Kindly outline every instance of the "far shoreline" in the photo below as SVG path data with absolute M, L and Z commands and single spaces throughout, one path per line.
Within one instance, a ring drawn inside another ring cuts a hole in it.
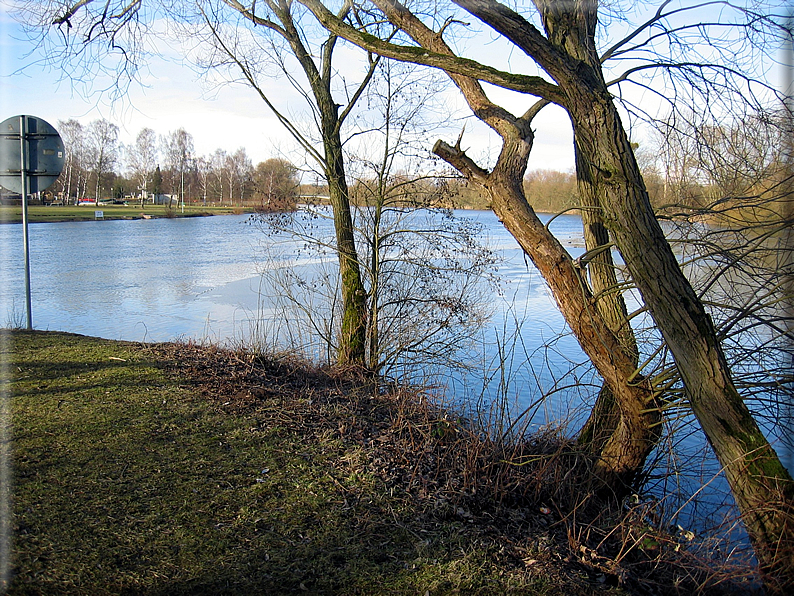
M 256 213 L 253 207 L 191 205 L 169 209 L 162 205 L 147 205 L 142 208 L 138 205 L 88 205 L 74 206 L 28 205 L 28 222 L 32 224 L 45 223 L 59 223 L 89 221 L 127 221 L 157 219 L 170 219 L 200 217 L 207 217 L 217 215 L 242 215 Z M 1 205 L 0 210 L 0 224 L 22 224 L 22 206 Z M 101 216 L 97 217 L 96 212 L 101 212 Z
M 189 204 L 185 206 L 184 210 L 180 207 L 169 209 L 162 205 L 146 205 L 143 209 L 138 205 L 83 205 L 79 206 L 45 205 L 28 205 L 28 224 L 100 221 L 129 221 L 155 219 L 175 219 L 221 215 L 251 215 L 257 213 L 257 208 L 250 206 L 226 206 Z M 0 224 L 22 224 L 21 205 L 0 205 Z M 454 208 L 455 210 L 477 212 L 493 212 L 489 207 L 484 209 L 463 206 Z M 97 211 L 103 212 L 101 217 L 94 216 Z M 537 210 L 538 214 L 553 214 Z

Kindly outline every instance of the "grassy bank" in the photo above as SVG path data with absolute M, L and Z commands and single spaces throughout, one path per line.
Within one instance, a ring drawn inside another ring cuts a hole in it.
M 563 477 L 578 473 L 578 458 L 538 439 L 524 451 L 502 452 L 412 393 L 375 391 L 366 379 L 349 372 L 313 370 L 297 362 L 187 345 L 135 345 L 57 333 L 14 331 L 3 342 L 4 375 L 9 375 L 12 417 L 13 528 L 11 594 L 629 594 L 679 586 L 683 594 L 705 580 L 690 567 L 659 562 L 664 538 L 646 533 L 632 543 L 630 526 L 598 525 L 588 504 L 572 494 Z M 601 544 L 600 550 L 587 546 L 586 536 Z M 591 520 L 578 526 L 577 516 Z
M 191 217 L 245 212 L 239 208 L 228 206 L 221 207 L 215 206 L 187 205 L 183 211 L 181 207 L 176 207 L 170 210 L 165 205 L 147 205 L 143 208 L 138 205 L 107 205 L 57 206 L 29 205 L 28 210 L 28 219 L 32 223 L 78 221 L 95 220 L 95 211 L 103 211 L 103 220 L 156 218 L 169 217 Z M 0 223 L 20 223 L 22 219 L 21 206 L 0 205 Z

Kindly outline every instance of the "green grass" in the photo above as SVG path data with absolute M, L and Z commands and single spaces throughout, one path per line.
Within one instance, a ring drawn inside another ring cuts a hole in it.
M 147 205 L 143 208 L 136 204 L 124 205 L 101 205 L 97 208 L 94 204 L 81 206 L 54 206 L 32 205 L 28 206 L 28 218 L 31 223 L 74 221 L 82 221 L 95 220 L 95 210 L 102 211 L 104 220 L 123 219 L 141 219 L 145 215 L 153 218 L 216 215 L 242 212 L 240 208 L 193 205 L 186 206 L 183 213 L 181 207 L 176 207 L 169 211 L 165 205 Z M 15 206 L 1 205 L 0 210 L 0 223 L 18 223 L 22 221 L 21 207 Z
M 0 331 L 0 370 L 12 413 L 12 562 L 8 594 L 421 594 L 627 594 L 629 585 L 665 585 L 664 567 L 635 548 L 636 557 L 613 558 L 624 546 L 583 557 L 571 537 L 592 533 L 591 554 L 605 535 L 620 535 L 609 526 L 576 526 L 586 509 L 551 516 L 542 504 L 564 503 L 564 481 L 556 479 L 549 464 L 512 466 L 474 435 L 411 392 L 376 393 L 367 378 L 342 371 L 315 370 L 297 362 L 192 345 L 139 345 L 51 332 Z M 551 462 L 542 442 L 534 441 L 542 452 L 531 461 Z M 572 475 L 563 453 L 558 478 Z M 690 577 L 686 567 L 676 576 Z
M 318 395 L 336 391 L 327 379 L 291 373 L 249 403 L 231 387 L 228 395 L 207 395 L 173 371 L 180 363 L 146 347 L 65 334 L 15 331 L 3 348 L 11 375 L 13 438 L 13 575 L 8 594 L 305 594 L 541 594 L 586 592 L 588 582 L 576 576 L 561 588 L 556 582 L 566 574 L 548 572 L 548 559 L 534 570 L 464 518 L 427 515 L 427 509 L 375 475 L 363 442 L 347 440 L 339 428 L 350 414 L 344 399 L 317 405 Z

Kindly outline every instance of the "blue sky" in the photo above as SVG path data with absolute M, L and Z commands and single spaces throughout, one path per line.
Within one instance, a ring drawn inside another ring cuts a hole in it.
M 133 84 L 124 100 L 112 102 L 106 97 L 96 94 L 86 97 L 86 90 L 64 79 L 59 69 L 42 64 L 41 56 L 18 25 L 9 16 L 6 3 L 0 0 L 0 120 L 23 113 L 43 118 L 55 126 L 59 120 L 75 119 L 84 124 L 98 118 L 106 118 L 119 125 L 121 142 L 131 144 L 141 127 L 149 127 L 161 135 L 182 127 L 193 135 L 197 154 L 206 155 L 218 148 L 231 152 L 244 146 L 254 163 L 276 156 L 295 157 L 294 143 L 254 91 L 241 85 L 209 88 L 208 83 L 172 54 L 165 59 L 154 59 L 141 77 L 140 84 Z M 530 168 L 570 170 L 573 166 L 570 126 L 564 113 L 559 108 L 548 108 L 536 120 L 537 138 Z M 469 119 L 463 144 L 477 157 L 496 154 L 499 144 L 482 126 Z M 290 111 L 300 111 L 300 101 L 286 83 L 274 80 L 270 89 Z M 450 111 L 468 112 L 455 89 L 450 89 L 446 95 Z M 518 103 L 505 92 L 495 89 L 495 97 L 519 111 L 526 109 L 524 97 Z M 428 131 L 428 149 L 440 135 L 452 143 L 457 135 L 457 131 Z M 94 90 L 109 85 L 109 80 L 98 77 L 91 82 Z

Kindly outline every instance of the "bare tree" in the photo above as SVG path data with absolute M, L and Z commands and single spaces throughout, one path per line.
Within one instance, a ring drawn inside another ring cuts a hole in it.
M 405 381 L 428 378 L 432 371 L 462 366 L 462 349 L 470 347 L 489 314 L 483 293 L 490 290 L 489 273 L 497 258 L 478 238 L 482 227 L 464 218 L 457 218 L 447 207 L 451 204 L 446 185 L 423 170 L 428 156 L 424 143 L 427 127 L 439 125 L 439 76 L 403 65 L 381 62 L 363 97 L 368 108 L 355 116 L 356 135 L 348 144 L 346 155 L 347 172 L 352 181 L 349 189 L 355 233 L 367 303 L 366 367 L 373 372 Z M 339 300 L 337 284 L 329 274 L 275 266 L 268 269 L 267 278 L 275 283 L 283 312 L 290 318 L 289 326 L 303 351 L 319 342 L 337 351 L 340 333 L 333 316 Z M 320 232 L 328 227 L 317 223 L 329 217 L 327 209 L 308 200 L 293 213 L 264 216 L 268 231 L 298 239 L 301 256 L 308 251 L 321 263 L 333 248 L 333 240 Z
M 196 172 L 201 190 L 202 196 L 202 201 L 203 205 L 207 205 L 207 200 L 210 190 L 212 179 L 213 169 L 211 159 L 204 156 L 199 156 L 195 161 Z
M 85 133 L 83 126 L 76 120 L 71 119 L 64 122 L 58 121 L 58 129 L 65 145 L 65 159 L 63 171 L 58 180 L 64 195 L 64 200 L 67 204 L 73 196 L 76 203 L 78 197 L 85 196 L 86 192 L 87 176 Z
M 105 178 L 113 172 L 119 157 L 118 136 L 118 126 L 104 119 L 99 119 L 90 123 L 86 131 L 87 159 L 94 177 L 95 187 L 95 202 L 99 202 L 101 190 L 107 182 Z
M 400 45 L 378 38 L 336 17 L 315 0 L 302 0 L 331 31 L 384 56 L 445 69 L 464 94 L 475 114 L 502 136 L 503 147 L 498 164 L 489 172 L 478 166 L 457 146 L 438 143 L 435 151 L 494 197 L 494 208 L 549 281 L 569 324 L 613 392 L 643 383 L 624 344 L 617 338 L 613 353 L 626 355 L 623 365 L 610 358 L 604 362 L 586 339 L 588 331 L 575 323 L 576 316 L 592 317 L 593 308 L 576 311 L 565 306 L 582 285 L 580 276 L 573 274 L 569 288 L 559 288 L 560 272 L 568 257 L 555 248 L 554 271 L 542 263 L 555 243 L 544 238 L 542 253 L 525 241 L 536 224 L 516 183 L 522 176 L 534 137 L 529 125 L 538 108 L 549 101 L 565 108 L 573 124 L 580 192 L 603 219 L 599 222 L 616 244 L 681 373 L 690 404 L 725 470 L 760 562 L 769 589 L 782 592 L 794 582 L 794 482 L 759 429 L 738 392 L 709 315 L 680 268 L 651 207 L 648 194 L 602 66 L 605 60 L 639 60 L 616 78 L 621 83 L 654 71 L 670 72 L 678 100 L 689 90 L 755 101 L 754 96 L 742 93 L 752 82 L 753 74 L 736 67 L 736 58 L 778 42 L 786 36 L 778 18 L 723 2 L 706 3 L 727 10 L 707 26 L 688 17 L 687 10 L 662 1 L 657 11 L 599 52 L 596 43 L 600 9 L 596 1 L 569 2 L 535 1 L 536 14 L 527 16 L 493 0 L 457 0 L 457 4 L 534 61 L 544 74 L 539 76 L 510 73 L 456 55 L 442 37 L 449 20 L 436 32 L 402 4 L 388 0 L 374 0 L 374 4 L 413 41 Z M 640 445 L 649 443 L 648 430 L 661 413 L 651 405 L 656 397 L 648 385 L 646 394 L 616 396 L 622 419 L 600 456 L 603 461 L 626 454 L 627 447 L 641 457 Z M 541 99 L 539 104 L 518 118 L 490 102 L 476 80 L 480 79 Z M 676 43 L 687 36 L 701 36 L 701 46 Z M 705 59 L 700 50 L 715 47 L 716 53 Z M 738 35 L 719 35 L 718 31 L 730 27 Z M 627 444 L 621 437 L 647 438 Z M 607 335 L 616 333 L 607 323 Z M 541 30 L 531 20 L 539 19 Z M 678 48 L 685 56 L 673 55 Z
M 217 193 L 218 199 L 222 205 L 224 198 L 224 183 L 227 178 L 226 172 L 227 166 L 227 155 L 225 151 L 221 149 L 216 149 L 212 154 L 209 159 L 212 172 L 212 183 Z M 229 194 L 231 198 L 231 188 Z
M 449 173 L 428 170 L 425 132 L 429 127 L 443 128 L 450 115 L 444 111 L 438 92 L 444 84 L 438 74 L 391 62 L 384 62 L 378 65 L 379 73 L 365 92 L 368 109 L 358 123 L 362 130 L 358 150 L 351 149 L 349 161 L 355 174 L 352 196 L 358 208 L 354 213 L 368 297 L 367 363 L 371 370 L 409 380 L 421 370 L 426 373 L 434 367 L 442 367 L 449 374 L 450 369 L 463 366 L 460 355 L 465 353 L 489 316 L 486 294 L 493 290 L 488 273 L 499 259 L 480 238 L 482 229 L 476 222 L 454 216 L 447 186 L 441 183 Z
M 258 8 L 255 4 L 248 7 L 234 0 L 230 0 L 224 4 L 239 16 L 239 25 L 247 24 L 256 35 L 246 36 L 228 26 L 230 16 L 219 8 L 198 6 L 209 33 L 205 40 L 215 51 L 208 63 L 214 68 L 223 65 L 230 65 L 241 74 L 244 81 L 253 88 L 323 172 L 328 183 L 330 199 L 334 214 L 336 242 L 343 301 L 341 332 L 338 359 L 341 364 L 363 364 L 365 340 L 366 295 L 363 287 L 351 216 L 343 153 L 342 127 L 372 76 L 377 59 L 371 59 L 360 83 L 350 89 L 343 86 L 342 93 L 336 93 L 333 61 L 337 38 L 331 35 L 312 48 L 307 32 L 309 28 L 297 6 L 285 0 L 265 0 Z M 273 104 L 262 82 L 264 67 L 276 65 L 307 103 L 312 112 L 314 129 L 319 133 L 318 142 L 313 142 L 281 111 Z M 299 81 L 286 61 L 286 56 L 293 56 L 305 81 Z M 249 59 L 252 55 L 260 57 L 257 61 Z M 321 151 L 316 148 L 319 143 L 322 147 Z
M 165 158 L 165 164 L 171 175 L 171 194 L 173 198 L 174 190 L 178 191 L 181 202 L 184 207 L 184 200 L 185 178 L 191 169 L 194 150 L 193 136 L 182 128 L 170 133 L 161 140 L 162 152 Z M 169 209 L 172 205 L 173 199 L 169 199 Z
M 127 159 L 130 177 L 135 181 L 139 195 L 141 207 L 143 207 L 147 193 L 151 191 L 152 176 L 157 165 L 156 134 L 151 128 L 144 128 L 138 134 L 135 142 L 127 151 Z
M 229 185 L 230 195 L 230 201 L 234 203 L 234 194 L 236 188 L 241 205 L 243 202 L 253 169 L 251 161 L 248 157 L 245 149 L 240 147 L 234 153 L 226 155 L 225 171 Z

